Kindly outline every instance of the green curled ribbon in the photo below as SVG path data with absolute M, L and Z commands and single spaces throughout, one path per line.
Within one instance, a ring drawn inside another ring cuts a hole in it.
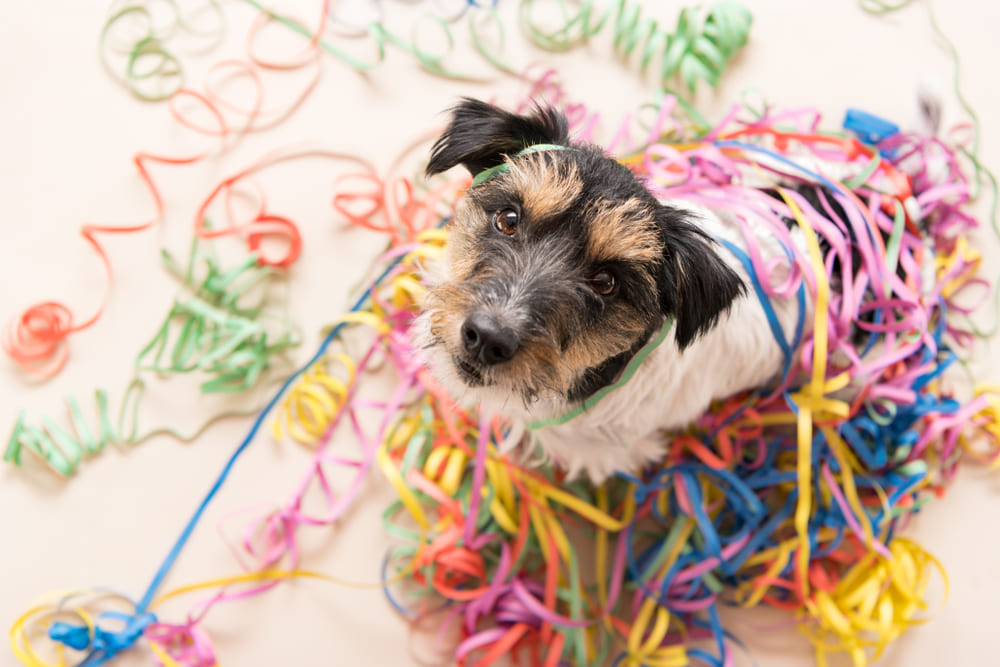
M 73 476 L 84 460 L 100 454 L 109 443 L 134 445 L 163 433 L 182 441 L 193 440 L 210 425 L 222 419 L 253 414 L 259 407 L 254 405 L 212 416 L 193 433 L 183 434 L 170 428 L 159 428 L 140 434 L 139 411 L 147 386 L 142 373 L 153 372 L 159 377 L 196 372 L 207 376 L 200 386 L 202 393 L 243 393 L 260 384 L 265 372 L 273 365 L 274 359 L 300 343 L 287 317 L 272 312 L 269 287 L 280 271 L 259 264 L 255 253 L 230 269 L 224 269 L 212 252 L 200 252 L 197 237 L 192 244 L 187 267 L 182 267 L 166 250 L 161 255 L 165 267 L 184 287 L 151 340 L 142 348 L 135 362 L 135 375 L 122 397 L 114 427 L 107 390 L 95 390 L 96 427 L 91 427 L 76 396 L 66 397 L 68 420 L 59 420 L 49 415 L 42 416 L 37 424 L 28 423 L 24 410 L 20 413 L 3 454 L 3 461 L 22 467 L 26 449 L 61 478 Z
M 165 26 L 155 27 L 152 14 L 146 6 L 138 2 L 121 7 L 111 14 L 100 31 L 98 49 L 101 61 L 108 73 L 133 96 L 139 100 L 154 102 L 168 99 L 184 86 L 184 75 L 180 60 L 165 46 L 168 39 L 178 30 L 197 37 L 210 38 L 217 41 L 223 34 L 223 14 L 218 0 L 208 0 L 204 8 L 211 9 L 217 18 L 218 27 L 205 31 L 198 31 L 185 20 L 175 0 L 165 0 L 164 4 L 171 10 L 171 19 Z M 131 20 L 141 21 L 147 26 L 141 35 L 116 48 L 112 41 L 112 34 L 116 28 Z M 113 62 L 111 54 L 117 50 L 125 55 L 124 69 Z
M 669 90 L 674 77 L 679 77 L 691 95 L 695 92 L 698 82 L 703 80 L 713 87 L 717 86 L 730 60 L 746 45 L 752 21 L 752 13 L 741 5 L 730 2 L 719 3 L 706 10 L 697 7 L 684 9 L 680 12 L 676 27 L 672 32 L 654 19 L 643 15 L 641 2 L 620 0 L 601 14 L 596 8 L 594 0 L 585 0 L 574 13 L 569 9 L 565 0 L 557 0 L 565 23 L 554 31 L 540 27 L 532 11 L 537 0 L 522 0 L 520 7 L 520 22 L 525 33 L 538 47 L 551 51 L 565 51 L 597 35 L 608 25 L 612 25 L 614 49 L 627 59 L 638 53 L 640 71 L 646 72 L 658 56 L 660 60 L 659 82 L 662 90 Z

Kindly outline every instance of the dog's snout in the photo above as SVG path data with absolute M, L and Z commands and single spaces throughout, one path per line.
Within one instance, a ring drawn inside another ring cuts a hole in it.
M 461 328 L 462 341 L 464 349 L 481 363 L 487 365 L 494 365 L 511 360 L 519 348 L 520 342 L 516 333 L 509 327 L 503 325 L 496 317 L 482 311 L 478 311 L 473 313 L 466 319 Z

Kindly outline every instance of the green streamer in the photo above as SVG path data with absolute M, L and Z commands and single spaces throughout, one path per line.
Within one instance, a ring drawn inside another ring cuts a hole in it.
M 184 75 L 180 61 L 167 47 L 167 42 L 177 31 L 218 42 L 224 34 L 224 26 L 222 10 L 218 0 L 208 0 L 201 10 L 210 9 L 217 18 L 218 28 L 206 31 L 198 31 L 185 20 L 180 8 L 175 0 L 161 0 L 157 5 L 164 5 L 170 10 L 170 21 L 164 26 L 157 28 L 154 23 L 152 14 L 145 4 L 138 2 L 128 4 L 113 10 L 100 32 L 98 46 L 101 62 L 110 75 L 135 98 L 144 101 L 162 101 L 168 99 L 184 86 Z M 122 71 L 112 62 L 111 53 L 115 48 L 111 43 L 111 34 L 115 27 L 128 21 L 140 21 L 149 25 L 147 31 L 120 50 L 125 56 L 125 65 Z
M 142 433 L 139 423 L 140 409 L 148 386 L 142 375 L 151 371 L 161 378 L 196 372 L 206 376 L 199 389 L 205 394 L 222 393 L 241 394 L 257 386 L 274 361 L 299 343 L 286 314 L 274 313 L 270 286 L 280 274 L 277 270 L 259 265 L 255 253 L 229 269 L 222 266 L 211 248 L 201 246 L 197 237 L 191 244 L 187 265 L 182 267 L 167 250 L 160 253 L 164 267 L 183 287 L 152 339 L 140 351 L 135 362 L 135 376 L 127 386 L 113 420 L 107 390 L 99 389 L 94 392 L 93 412 L 97 418 L 93 428 L 76 396 L 66 397 L 67 419 L 57 419 L 49 414 L 41 417 L 38 425 L 29 423 L 24 412 L 19 414 L 2 459 L 16 466 L 23 465 L 26 448 L 58 475 L 65 478 L 74 475 L 84 461 L 101 453 L 108 443 L 135 445 L 157 435 L 169 435 L 180 441 L 190 441 L 221 419 L 254 414 L 259 406 L 216 414 L 188 435 L 165 426 Z
M 673 80 L 678 77 L 690 95 L 694 93 L 699 82 L 704 81 L 714 88 L 718 83 L 729 62 L 747 42 L 753 16 L 744 6 L 728 2 L 719 3 L 706 10 L 697 7 L 681 9 L 675 29 L 671 32 L 654 19 L 642 16 L 642 3 L 628 0 L 619 0 L 601 14 L 595 7 L 595 0 L 584 0 L 574 14 L 567 6 L 566 0 L 557 0 L 565 24 L 554 30 L 545 30 L 539 26 L 532 12 L 537 0 L 521 0 L 520 19 L 523 31 L 540 48 L 556 52 L 569 50 L 597 35 L 608 25 L 612 25 L 614 50 L 628 60 L 638 55 L 640 72 L 645 73 L 658 57 L 660 61 L 659 82 L 662 91 L 669 90 Z

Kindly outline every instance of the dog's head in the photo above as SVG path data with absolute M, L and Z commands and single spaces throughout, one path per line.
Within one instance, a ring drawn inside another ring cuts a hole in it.
M 629 170 L 595 147 L 570 144 L 566 119 L 555 110 L 538 108 L 528 115 L 516 115 L 480 101 L 465 99 L 454 109 L 448 128 L 435 143 L 427 171 L 430 176 L 461 164 L 477 178 L 458 206 L 451 230 L 443 277 L 429 292 L 424 314 L 424 341 L 432 369 L 455 394 L 502 402 L 549 398 L 577 402 L 612 382 L 633 355 L 661 328 L 667 316 L 675 317 L 675 344 L 683 349 L 712 327 L 744 288 L 739 278 L 718 256 L 715 245 L 682 210 L 658 203 Z

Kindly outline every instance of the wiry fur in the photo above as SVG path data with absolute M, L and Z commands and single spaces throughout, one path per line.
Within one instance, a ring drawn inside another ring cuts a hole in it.
M 550 109 L 519 116 L 467 99 L 454 109 L 450 126 L 435 145 L 427 172 L 433 174 L 461 164 L 474 173 L 505 162 L 509 169 L 471 190 L 460 203 L 452 224 L 447 259 L 431 279 L 432 289 L 414 331 L 433 372 L 461 402 L 483 405 L 510 418 L 516 426 L 565 413 L 619 376 L 628 361 L 672 317 L 675 323 L 669 335 L 625 386 L 565 425 L 540 429 L 531 435 L 546 454 L 575 474 L 584 472 L 597 481 L 616 471 L 631 471 L 662 456 L 660 430 L 682 428 L 704 413 L 711 401 L 766 382 L 780 370 L 783 358 L 756 298 L 747 298 L 748 278 L 737 261 L 714 241 L 722 237 L 738 245 L 744 244 L 735 224 L 709 211 L 653 198 L 631 172 L 590 145 L 516 155 L 529 144 L 548 143 L 569 146 L 565 119 Z M 516 341 L 516 354 L 500 363 L 481 363 L 465 349 L 461 329 L 472 313 L 485 313 Z M 776 300 L 775 309 L 789 337 L 797 315 L 795 302 Z M 494 225 L 494 216 L 509 208 L 520 217 L 515 234 L 503 234 Z M 613 272 L 617 289 L 606 297 L 596 292 L 590 280 L 601 271 Z M 784 253 L 772 238 L 760 238 L 765 261 Z

